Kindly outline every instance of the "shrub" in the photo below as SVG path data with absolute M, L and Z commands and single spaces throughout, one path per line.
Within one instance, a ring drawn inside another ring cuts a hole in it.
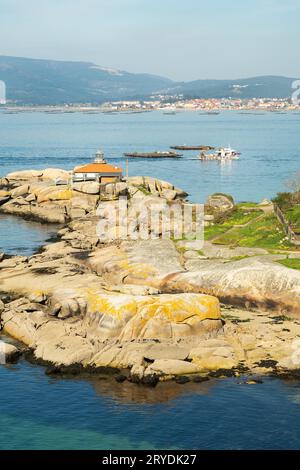
M 277 204 L 281 209 L 285 210 L 290 208 L 293 204 L 293 194 L 288 192 L 281 192 L 277 193 L 276 197 L 272 199 L 273 203 Z

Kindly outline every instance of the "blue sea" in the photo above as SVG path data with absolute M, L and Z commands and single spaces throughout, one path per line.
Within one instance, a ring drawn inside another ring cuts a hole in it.
M 1 434 L 0 449 L 285 449 L 298 449 L 300 441 L 300 383 L 287 383 L 274 379 L 269 379 L 258 385 L 245 385 L 242 378 L 213 380 L 200 384 L 160 384 L 154 389 L 128 383 L 118 384 L 110 377 L 87 380 L 55 379 L 47 377 L 41 367 L 22 362 L 17 365 L 0 368 L 0 426 Z
M 61 167 L 72 170 L 76 165 L 88 162 L 98 148 L 103 149 L 109 162 L 125 167 L 124 152 L 166 150 L 172 145 L 209 145 L 222 147 L 230 145 L 242 153 L 240 160 L 227 163 L 197 161 L 197 152 L 186 152 L 181 160 L 129 160 L 129 175 L 149 175 L 168 180 L 188 191 L 193 202 L 203 202 L 208 195 L 216 191 L 230 193 L 237 201 L 258 200 L 274 196 L 277 191 L 285 190 L 285 183 L 300 167 L 300 114 L 290 113 L 243 114 L 227 110 L 217 115 L 207 115 L 194 112 L 182 112 L 175 115 L 164 115 L 161 111 L 138 114 L 55 114 L 39 113 L 5 114 L 0 112 L 0 176 L 15 170 L 30 168 Z
M 45 375 L 44 368 L 22 360 L 16 365 L 0 366 L 0 449 L 265 449 L 300 449 L 300 384 L 296 381 L 284 381 L 273 378 L 263 379 L 263 384 L 247 385 L 244 377 L 213 380 L 200 384 L 160 384 L 154 389 L 127 383 L 119 384 L 110 376 L 75 379 L 51 378 Z M 171 181 L 189 192 L 191 200 L 201 202 L 212 192 L 219 191 L 231 193 L 237 201 L 260 200 L 285 190 L 285 182 L 299 169 L 300 135 L 299 131 L 300 115 L 271 113 L 259 115 L 246 115 L 235 112 L 223 112 L 216 116 L 201 115 L 194 112 L 165 115 L 159 112 L 125 115 L 44 114 L 40 113 L 8 114 L 0 113 L 0 175 L 4 176 L 7 172 L 29 168 L 61 167 L 69 169 L 92 158 L 94 152 L 101 147 L 110 161 L 125 167 L 123 152 L 136 151 L 167 150 L 171 144 L 231 146 L 242 152 L 241 159 L 222 166 L 215 162 L 202 162 L 195 160 L 196 152 L 185 153 L 182 160 L 130 160 L 129 170 L 131 175 L 149 175 Z M 15 217 L 0 215 L 0 251 L 29 255 L 54 234 L 56 227 L 27 222 Z

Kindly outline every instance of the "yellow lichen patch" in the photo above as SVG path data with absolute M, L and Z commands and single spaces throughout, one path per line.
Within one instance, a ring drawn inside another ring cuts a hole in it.
M 237 365 L 237 361 L 234 358 L 228 357 L 227 358 L 219 356 L 209 356 L 211 357 L 199 358 L 194 358 L 192 362 L 194 364 L 199 367 L 202 371 L 207 371 L 223 369 L 231 369 Z
M 72 198 L 73 192 L 71 188 L 67 187 L 61 188 L 60 190 L 57 186 L 37 187 L 32 187 L 30 192 L 36 196 L 39 203 L 48 201 L 63 200 L 69 200 Z
M 42 296 L 47 295 L 47 291 L 46 290 L 36 289 L 38 290 L 33 290 L 31 294 L 32 296 L 37 297 L 44 297 Z
M 176 323 L 179 322 L 183 322 L 194 317 L 196 321 L 207 319 L 220 319 L 220 311 L 218 299 L 212 296 L 197 294 L 179 294 L 173 295 L 169 295 L 163 295 L 155 297 L 152 297 L 151 307 L 147 305 L 148 310 L 144 307 L 142 312 L 147 313 L 149 317 L 153 317 L 154 315 L 162 319 L 165 319 Z
M 72 198 L 73 193 L 72 189 L 68 188 L 69 189 L 59 190 L 50 194 L 50 200 L 68 200 Z
M 214 320 L 220 320 L 220 311 L 218 299 L 214 297 L 200 294 L 170 294 L 150 296 L 140 296 L 98 293 L 89 288 L 87 297 L 88 303 L 88 311 L 91 315 L 92 322 L 95 326 L 104 327 L 108 330 L 114 330 L 118 336 L 122 331 L 127 339 L 133 339 L 146 336 L 160 337 L 163 334 L 168 336 L 172 335 L 172 325 L 196 325 L 207 319 Z
M 36 290 L 33 290 L 32 294 L 37 296 L 41 296 L 45 294 L 45 291 L 40 289 Z
M 133 296 L 129 296 L 111 295 L 100 294 L 89 289 L 88 292 L 88 307 L 90 312 L 94 314 L 105 315 L 112 315 L 116 316 L 120 321 L 123 317 L 132 316 L 137 313 L 137 305 L 135 300 Z
M 120 268 L 127 271 L 127 275 L 130 275 L 137 278 L 144 279 L 148 279 L 149 277 L 153 277 L 157 275 L 158 271 L 156 270 L 151 266 L 145 263 L 146 264 L 140 263 L 135 263 L 131 264 L 126 260 L 123 259 L 119 264 Z
M 4 190 L 0 190 L 0 198 L 2 197 L 6 197 L 11 195 L 11 192 L 9 191 Z
M 155 316 L 175 322 L 182 322 L 192 317 L 197 317 L 198 320 L 211 319 L 220 319 L 220 311 L 218 299 L 212 296 L 200 294 L 168 294 L 156 296 L 142 296 L 102 294 L 89 289 L 88 292 L 88 304 L 90 312 L 97 312 L 121 315 L 128 312 L 133 314 L 138 313 L 146 317 L 151 318 Z

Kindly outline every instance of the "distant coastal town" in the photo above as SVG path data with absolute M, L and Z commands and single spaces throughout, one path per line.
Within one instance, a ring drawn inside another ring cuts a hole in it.
M 199 98 L 189 99 L 185 99 L 182 97 L 167 97 L 162 95 L 153 100 L 146 101 L 140 100 L 130 100 L 106 102 L 101 104 L 85 103 L 70 103 L 62 105 L 18 105 L 14 103 L 8 103 L 0 106 L 0 110 L 5 113 L 30 112 L 35 111 L 53 113 L 70 113 L 75 112 L 98 113 L 140 113 L 160 110 L 167 114 L 174 114 L 185 111 L 196 111 L 211 114 L 216 114 L 223 110 L 229 110 L 240 111 L 244 113 L 251 112 L 275 112 L 300 111 L 300 106 L 292 102 L 291 98 L 264 98 L 242 99 L 235 98 L 213 99 L 203 99 Z

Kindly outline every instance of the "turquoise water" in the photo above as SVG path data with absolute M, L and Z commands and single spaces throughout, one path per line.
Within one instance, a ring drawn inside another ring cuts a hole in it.
M 200 384 L 160 384 L 154 389 L 127 383 L 117 384 L 111 376 L 89 379 L 55 379 L 45 376 L 43 368 L 21 361 L 18 365 L 0 367 L 0 449 L 151 449 L 168 448 L 219 449 L 300 449 L 300 382 L 286 382 L 276 379 L 264 379 L 264 384 L 246 385 L 242 378 L 214 380 Z M 259 200 L 285 188 L 283 182 L 299 169 L 300 134 L 299 129 L 300 115 L 241 115 L 237 113 L 222 113 L 218 116 L 201 116 L 196 113 L 182 113 L 170 117 L 157 112 L 139 115 L 54 115 L 40 114 L 0 115 L 0 175 L 19 169 L 30 168 L 59 167 L 70 168 L 89 159 L 91 154 L 100 146 L 116 164 L 125 163 L 121 156 L 124 151 L 137 150 L 167 149 L 170 144 L 199 144 L 232 145 L 242 152 L 242 160 L 221 166 L 214 162 L 204 163 L 192 160 L 196 153 L 186 154 L 182 161 L 134 161 L 130 163 L 130 174 L 148 174 L 172 181 L 187 190 L 194 201 L 201 201 L 209 194 L 215 191 L 231 192 L 238 200 Z M 49 237 L 55 228 L 7 216 L 0 216 L 0 251 L 29 255 Z
M 284 190 L 284 182 L 299 168 L 300 138 L 300 114 L 292 113 L 284 114 L 268 113 L 260 115 L 239 114 L 238 112 L 225 111 L 215 116 L 201 115 L 195 112 L 185 112 L 174 115 L 165 115 L 160 112 L 137 114 L 60 114 L 28 113 L 11 115 L 0 113 L 0 174 L 4 175 L 10 171 L 27 168 L 62 167 L 70 169 L 89 160 L 97 148 L 101 147 L 112 162 L 126 167 L 122 152 L 135 151 L 167 150 L 170 145 L 183 144 L 206 144 L 220 146 L 230 145 L 243 153 L 241 160 L 221 165 L 217 162 L 202 162 L 194 160 L 198 152 L 185 152 L 183 160 L 144 160 L 130 161 L 130 175 L 144 174 L 168 180 L 188 191 L 195 202 L 201 202 L 208 195 L 216 191 L 231 193 L 237 200 L 260 200 L 265 197 L 272 197 L 279 190 Z
M 0 367 L 0 413 L 1 449 L 162 449 L 166 448 L 217 449 L 298 449 L 300 444 L 300 383 L 285 383 L 271 378 L 260 385 L 244 385 L 241 378 L 212 381 L 201 384 L 161 384 L 155 390 L 128 383 L 118 384 L 110 377 L 90 380 L 51 379 L 44 375 L 44 369 L 23 362 L 11 367 Z

